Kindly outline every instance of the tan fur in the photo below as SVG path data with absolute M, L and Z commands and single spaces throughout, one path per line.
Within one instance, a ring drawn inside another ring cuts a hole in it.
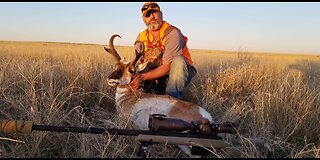
M 182 101 L 175 101 L 173 105 L 172 104 L 172 108 L 169 112 L 169 116 L 172 117 L 174 117 L 179 119 L 183 119 L 188 122 L 201 120 L 203 118 L 201 114 L 199 112 L 199 106 L 188 102 Z

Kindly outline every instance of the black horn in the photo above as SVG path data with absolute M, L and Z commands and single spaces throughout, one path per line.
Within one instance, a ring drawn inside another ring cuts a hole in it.
M 135 59 L 131 62 L 131 66 L 132 64 L 134 66 L 138 60 L 139 60 L 142 55 L 142 54 L 137 52 L 136 50 L 135 52 L 136 56 L 135 54 Z
M 122 38 L 117 34 L 113 34 L 115 35 L 112 35 L 109 41 L 109 47 L 111 48 L 108 48 L 104 47 L 104 49 L 115 57 L 118 62 L 119 60 L 120 62 L 121 58 L 117 52 L 113 44 L 114 38 L 117 37 Z
M 138 52 L 139 51 L 135 50 L 135 58 L 134 58 L 132 62 L 131 60 L 131 65 L 133 65 L 134 66 L 138 60 L 139 60 L 142 55 L 142 54 L 144 51 L 144 46 L 143 42 L 139 41 L 136 41 L 134 45 L 139 45 L 142 49 L 142 51 Z

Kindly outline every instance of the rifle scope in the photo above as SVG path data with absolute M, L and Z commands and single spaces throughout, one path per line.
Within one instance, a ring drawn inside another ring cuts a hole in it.
M 236 132 L 233 123 L 229 122 L 227 122 L 220 124 L 215 124 L 206 119 L 203 119 L 199 121 L 193 121 L 190 123 L 180 119 L 170 118 L 166 118 L 166 116 L 165 115 L 157 114 L 151 114 L 149 118 L 148 124 L 149 130 L 154 131 L 178 131 L 178 132 L 190 130 L 191 131 L 195 131 L 207 135 L 219 133 L 226 133 L 235 134 Z

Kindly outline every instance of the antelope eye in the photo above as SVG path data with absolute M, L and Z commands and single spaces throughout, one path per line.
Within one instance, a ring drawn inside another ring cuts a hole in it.
M 129 69 L 129 71 L 132 75 L 135 71 L 134 67 L 133 66 L 132 68 Z

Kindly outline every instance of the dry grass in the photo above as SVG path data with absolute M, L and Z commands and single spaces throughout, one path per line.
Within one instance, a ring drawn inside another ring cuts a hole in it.
M 320 103 L 319 93 L 320 89 L 320 57 L 316 56 L 254 53 L 195 50 L 191 50 L 195 65 L 198 70 L 198 75 L 194 78 L 185 95 L 184 99 L 203 105 L 215 118 L 218 122 L 233 121 L 238 124 L 240 133 L 248 137 L 263 137 L 271 143 L 271 152 L 270 157 L 294 157 L 320 157 L 320 131 L 319 127 Z M 33 120 L 35 124 L 86 126 L 124 128 L 129 125 L 127 121 L 119 118 L 115 112 L 114 95 L 115 89 L 110 87 L 106 83 L 106 79 L 114 62 L 112 55 L 106 54 L 102 45 L 71 44 L 36 42 L 2 42 L 0 44 L 0 115 L 1 119 Z M 133 137 L 119 136 L 45 132 L 34 131 L 31 135 L 11 134 L 0 134 L 0 157 L 58 157 L 62 158 L 77 157 L 92 157 L 96 158 L 105 157 L 113 158 L 120 157 L 136 157 L 137 146 Z M 187 157 L 176 146 L 168 145 L 152 145 L 150 149 L 149 157 Z M 131 60 L 134 54 L 132 47 L 124 47 L 116 46 L 119 53 Z M 256 152 L 255 148 L 247 146 L 242 152 L 243 157 L 264 157 Z M 221 151 L 217 151 L 208 157 L 226 157 Z

